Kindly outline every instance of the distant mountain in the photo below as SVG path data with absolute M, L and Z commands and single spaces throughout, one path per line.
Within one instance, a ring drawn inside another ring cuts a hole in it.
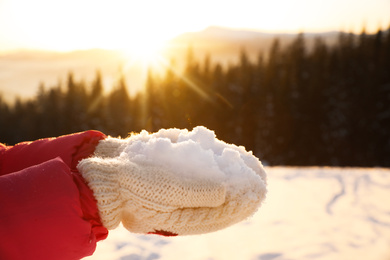
M 259 31 L 249 30 L 243 30 L 227 28 L 214 26 L 211 26 L 201 31 L 186 33 L 179 35 L 175 40 L 184 38 L 201 39 L 220 39 L 236 41 L 239 40 L 250 40 L 262 38 L 295 38 L 298 33 L 267 33 Z M 340 33 L 337 31 L 329 31 L 331 32 L 312 33 L 314 32 L 309 33 L 301 32 L 306 36 L 310 38 L 320 37 L 327 38 L 332 37 L 336 37 Z
M 174 51 L 170 55 L 176 58 L 183 56 L 183 52 L 191 47 L 198 58 L 202 59 L 203 56 L 210 54 L 214 61 L 225 63 L 226 62 L 234 62 L 238 59 L 238 54 L 241 50 L 245 50 L 249 56 L 256 58 L 259 52 L 266 53 L 270 47 L 275 38 L 279 39 L 282 47 L 287 45 L 293 41 L 297 36 L 297 34 L 279 33 L 267 33 L 249 30 L 240 30 L 213 26 L 198 32 L 185 33 L 171 40 L 170 43 Z M 333 44 L 337 39 L 339 32 L 333 31 L 332 32 L 318 33 L 304 33 L 304 35 L 308 48 L 310 48 L 316 38 L 321 37 L 329 44 Z
M 182 34 L 182 35 L 178 37 L 197 37 L 201 38 L 201 37 L 213 39 L 238 40 L 236 39 L 245 40 L 257 38 L 264 37 L 273 37 L 277 34 L 265 33 L 256 31 L 246 30 L 240 30 L 220 27 L 212 26 L 210 26 L 202 31 Z

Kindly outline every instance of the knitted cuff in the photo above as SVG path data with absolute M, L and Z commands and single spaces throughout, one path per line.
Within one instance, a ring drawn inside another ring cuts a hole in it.
M 104 226 L 108 229 L 113 229 L 117 227 L 121 220 L 123 199 L 122 201 L 120 190 L 120 186 L 118 182 L 118 160 L 109 158 L 107 159 L 102 159 L 98 157 L 93 157 L 91 158 L 83 159 L 77 166 L 79 171 L 93 192 L 96 200 L 100 215 L 101 220 Z
M 114 138 L 109 136 L 105 139 L 100 141 L 95 150 L 94 155 L 98 157 L 107 158 L 113 158 L 119 156 L 126 146 L 128 142 L 128 139 L 126 139 Z

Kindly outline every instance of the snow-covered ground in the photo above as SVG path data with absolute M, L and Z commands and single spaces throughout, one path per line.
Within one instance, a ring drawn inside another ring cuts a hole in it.
M 130 233 L 122 227 L 110 232 L 108 239 L 98 243 L 98 247 L 94 255 L 84 259 L 93 260 L 118 260 L 165 259 L 174 260 L 178 259 L 227 260 L 288 260 L 320 259 L 365 260 L 390 260 L 390 169 L 371 168 L 319 168 L 267 167 L 268 181 L 268 192 L 266 201 L 252 218 L 221 231 L 203 235 L 164 238 L 156 235 L 139 235 Z

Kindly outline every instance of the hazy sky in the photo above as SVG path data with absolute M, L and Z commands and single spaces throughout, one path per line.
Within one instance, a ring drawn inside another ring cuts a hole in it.
M 110 0 L 106 1 L 92 0 L 70 0 L 64 1 L 42 0 L 0 0 L 0 52 L 19 48 L 65 50 L 93 48 L 128 48 L 133 49 L 150 47 L 183 32 L 201 30 L 211 25 L 267 31 L 288 32 L 305 32 L 339 30 L 359 32 L 364 25 L 369 32 L 376 31 L 379 27 L 388 28 L 390 24 L 390 0 L 242 0 L 238 1 L 216 0 L 198 0 L 194 1 L 164 0 Z

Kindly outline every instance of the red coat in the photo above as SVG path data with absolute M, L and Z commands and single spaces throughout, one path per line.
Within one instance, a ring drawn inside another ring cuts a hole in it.
M 95 131 L 86 132 L 54 138 L 22 143 L 9 148 L 0 144 L 0 259 L 14 260 L 21 259 L 57 260 L 62 259 L 80 259 L 93 253 L 96 247 L 96 242 L 105 239 L 109 232 L 102 224 L 99 217 L 96 202 L 91 191 L 77 170 L 76 166 L 81 159 L 91 155 L 100 140 L 106 138 L 105 134 Z

